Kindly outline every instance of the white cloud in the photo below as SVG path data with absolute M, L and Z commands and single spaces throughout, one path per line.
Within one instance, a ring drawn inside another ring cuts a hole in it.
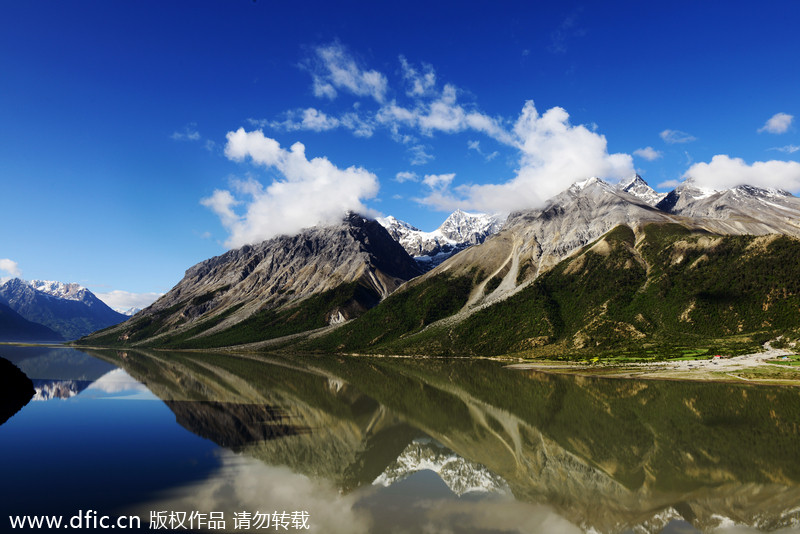
M 134 308 L 145 308 L 157 300 L 164 293 L 147 292 L 149 293 L 134 293 L 121 290 L 112 290 L 114 291 L 103 293 L 94 293 L 98 298 L 110 307 L 118 311 L 122 311 Z
M 364 70 L 341 44 L 333 43 L 326 46 L 321 46 L 315 49 L 315 60 L 311 62 L 310 68 L 313 80 L 313 91 L 316 96 L 332 99 L 337 96 L 337 90 L 346 90 L 358 96 L 370 96 L 380 103 L 384 101 L 387 88 L 387 80 L 385 76 L 376 70 Z
M 790 154 L 795 152 L 800 151 L 800 146 L 794 145 L 785 145 L 787 146 L 779 147 L 773 147 L 767 150 L 773 150 L 782 152 Z
M 243 510 L 266 512 L 265 506 L 269 506 L 268 510 L 302 510 L 308 512 L 308 530 L 299 529 L 300 532 L 324 532 L 328 534 L 366 534 L 373 531 L 373 521 L 367 508 L 356 506 L 358 499 L 363 493 L 341 491 L 331 483 L 320 478 L 310 478 L 283 466 L 271 466 L 259 460 L 222 448 L 216 455 L 219 460 L 219 468 L 201 480 L 188 482 L 156 495 L 152 501 L 143 503 L 132 509 L 134 513 L 148 517 L 149 510 L 208 510 L 222 513 L 228 521 L 228 526 L 233 527 L 232 517 Z
M 419 181 L 418 175 L 414 172 L 403 171 L 397 173 L 395 177 L 395 181 L 402 183 L 409 181 L 415 182 Z
M 691 142 L 696 140 L 696 138 L 690 134 L 679 130 L 665 129 L 659 134 L 663 141 L 670 144 L 678 144 Z
M 662 153 L 649 146 L 638 149 L 633 152 L 633 154 L 649 161 L 653 161 L 661 157 L 662 157 Z
M 709 163 L 701 162 L 693 165 L 684 173 L 683 178 L 691 178 L 700 186 L 720 190 L 742 185 L 749 185 L 766 188 L 778 188 L 793 192 L 800 192 L 800 163 L 792 161 L 781 161 L 775 160 L 754 162 L 751 166 L 747 164 L 740 158 L 731 158 L 726 155 L 715 155 Z
M 120 367 L 106 373 L 89 385 L 88 389 L 99 390 L 109 394 L 115 394 L 123 392 L 127 392 L 136 393 L 135 400 L 141 400 L 142 397 L 157 400 L 159 399 L 142 383 L 133 378 Z M 124 397 L 116 397 L 119 398 L 131 398 L 131 395 Z
M 284 179 L 276 179 L 266 187 L 254 179 L 232 181 L 233 192 L 226 190 L 217 190 L 209 197 L 202 199 L 201 203 L 216 213 L 230 235 L 225 244 L 232 248 L 261 241 L 282 234 L 294 234 L 303 228 L 322 223 L 332 223 L 341 219 L 348 210 L 364 213 L 370 213 L 361 200 L 375 197 L 379 187 L 377 177 L 363 168 L 352 166 L 341 170 L 324 157 L 307 159 L 304 145 L 296 142 L 287 151 L 275 140 L 264 136 L 261 130 L 248 132 L 241 128 L 227 134 L 225 153 L 230 160 L 241 161 L 250 158 L 254 163 L 279 172 Z M 235 209 L 242 204 L 243 210 Z
M 415 145 L 407 149 L 411 155 L 410 164 L 418 166 L 423 165 L 434 159 L 434 156 L 426 152 L 426 145 Z
M 322 111 L 315 108 L 304 108 L 306 109 L 291 110 L 284 113 L 282 120 L 264 120 L 248 119 L 248 123 L 260 128 L 269 127 L 277 130 L 290 131 L 306 131 L 323 132 L 341 128 L 350 130 L 358 137 L 370 137 L 374 134 L 375 124 L 374 118 L 368 115 L 362 116 L 355 112 L 347 112 L 338 117 L 329 115 Z
M 621 153 L 609 154 L 605 137 L 581 125 L 570 125 L 568 112 L 558 106 L 539 115 L 532 101 L 527 101 L 513 129 L 514 141 L 520 151 L 519 167 L 514 178 L 502 184 L 465 185 L 433 192 L 422 201 L 444 211 L 456 208 L 471 209 L 487 212 L 507 212 L 541 206 L 545 200 L 562 191 L 575 181 L 595 176 L 615 181 L 635 173 L 631 155 Z
M 224 190 L 215 190 L 212 195 L 201 200 L 201 204 L 210 209 L 220 217 L 222 223 L 226 228 L 232 226 L 238 222 L 239 217 L 232 208 L 241 203 L 232 195 L 230 191 Z
M 358 137 L 370 137 L 373 135 L 375 127 L 374 120 L 370 117 L 363 117 L 353 111 L 342 115 L 339 119 L 339 123 L 345 128 L 350 130 Z
M 8 259 L 0 259 L 0 270 L 9 274 L 16 277 L 21 276 L 21 271 L 18 266 L 18 263 L 12 260 Z
M 458 103 L 458 88 L 448 83 L 435 98 L 427 102 L 418 100 L 415 107 L 411 109 L 403 107 L 392 101 L 381 108 L 376 116 L 376 121 L 396 132 L 400 126 L 404 126 L 419 129 L 423 135 L 432 136 L 435 132 L 454 133 L 472 130 L 486 134 L 502 143 L 510 145 L 514 145 L 514 138 L 503 126 L 502 121 L 488 116 L 476 110 L 468 110 Z
M 199 140 L 201 136 L 196 127 L 196 123 L 190 123 L 189 125 L 185 126 L 183 130 L 173 132 L 170 137 L 171 139 L 179 141 L 194 141 Z
M 22 272 L 19 268 L 18 263 L 10 259 L 0 259 L 0 273 L 6 273 L 7 276 L 0 277 L 0 284 L 2 284 L 13 278 L 21 277 Z
M 485 158 L 486 161 L 491 161 L 499 155 L 499 151 L 494 151 L 488 154 L 484 153 L 480 146 L 480 142 L 476 140 L 471 140 L 467 142 L 467 146 L 469 150 L 473 150 Z
M 680 180 L 671 179 L 673 180 L 669 180 L 659 183 L 657 186 L 658 189 L 673 189 L 675 188 L 682 183 Z
M 306 129 L 318 132 L 329 130 L 338 127 L 339 123 L 337 119 L 330 117 L 323 112 L 312 108 L 308 108 L 302 111 L 302 119 L 301 124 L 304 129 Z
M 429 94 L 435 89 L 436 81 L 436 76 L 434 70 L 431 65 L 425 64 L 418 70 L 409 64 L 405 57 L 401 55 L 399 58 L 401 65 L 403 77 L 407 84 L 406 95 L 413 97 L 418 97 Z
M 423 183 L 432 189 L 439 190 L 448 187 L 455 177 L 455 173 L 446 174 L 432 175 L 434 174 L 425 175 L 422 181 Z
M 764 132 L 775 134 L 781 134 L 787 132 L 793 121 L 793 115 L 782 113 L 777 113 L 767 120 L 763 127 L 757 130 L 759 133 Z

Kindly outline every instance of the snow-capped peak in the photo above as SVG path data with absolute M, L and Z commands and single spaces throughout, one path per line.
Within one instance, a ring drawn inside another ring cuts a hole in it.
M 35 290 L 48 295 L 58 298 L 69 300 L 81 301 L 85 298 L 87 290 L 81 285 L 74 283 L 65 283 L 56 281 L 36 280 L 31 280 L 26 283 Z
M 607 186 L 609 185 L 598 177 L 591 177 L 581 181 L 574 182 L 571 188 L 575 188 L 577 190 L 583 190 L 590 186 L 597 184 L 603 186 Z
M 497 214 L 471 213 L 465 212 L 459 209 L 452 213 L 442 224 L 437 230 L 444 236 L 453 241 L 461 243 L 467 243 L 474 244 L 482 242 L 487 236 L 497 232 L 501 228 L 505 218 Z
M 424 232 L 413 226 L 392 216 L 385 217 L 376 219 L 396 241 L 400 243 L 409 254 L 416 259 L 423 268 L 432 268 L 457 252 L 472 245 L 481 243 L 489 236 L 499 231 L 504 222 L 505 218 L 497 214 L 493 215 L 478 213 L 468 213 L 461 210 L 456 210 L 442 224 L 439 228 L 431 232 Z
M 666 196 L 666 193 L 658 193 L 650 187 L 642 177 L 637 174 L 631 178 L 618 184 L 618 189 L 623 192 L 627 193 L 643 201 L 649 205 L 654 206 Z
M 392 227 L 399 227 L 415 231 L 419 231 L 419 229 L 415 227 L 404 221 L 398 219 L 393 216 L 389 215 L 390 216 L 376 218 L 376 221 L 383 226 L 388 229 Z

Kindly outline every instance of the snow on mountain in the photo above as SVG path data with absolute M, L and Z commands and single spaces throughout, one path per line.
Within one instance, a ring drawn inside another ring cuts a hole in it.
M 395 461 L 388 465 L 384 472 L 373 481 L 374 485 L 390 486 L 395 483 L 406 478 L 412 474 L 424 470 L 434 471 L 442 480 L 456 495 L 461 496 L 468 493 L 495 493 L 506 494 L 510 491 L 506 482 L 500 477 L 492 473 L 484 466 L 463 458 L 434 440 L 424 438 L 415 440 L 409 444 Z
M 134 315 L 142 310 L 142 308 L 135 307 L 131 307 L 126 309 L 124 308 L 112 308 L 117 312 L 129 317 L 133 316 Z
M 597 177 L 591 177 L 581 181 L 576 181 L 566 190 L 574 193 L 581 191 L 596 185 L 608 191 L 612 191 L 615 189 L 611 185 L 601 179 Z
M 77 301 L 84 301 L 86 297 L 87 289 L 80 285 L 75 283 L 64 283 L 56 281 L 35 280 L 27 281 L 27 283 L 30 287 L 45 294 L 58 298 Z
M 431 232 L 424 232 L 413 226 L 392 216 L 376 219 L 403 248 L 425 268 L 432 268 L 456 253 L 472 245 L 481 243 L 489 236 L 499 231 L 505 219 L 498 215 L 492 215 L 480 213 L 469 213 L 457 210 L 442 223 L 439 228 Z
M 668 194 L 664 193 L 658 193 L 654 190 L 637 174 L 628 180 L 622 182 L 617 186 L 620 191 L 627 193 L 643 201 L 649 205 L 654 206 L 664 198 Z

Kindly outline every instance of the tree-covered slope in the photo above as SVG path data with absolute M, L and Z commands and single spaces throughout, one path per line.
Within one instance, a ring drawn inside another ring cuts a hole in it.
M 462 320 L 448 320 L 421 331 L 417 328 L 387 336 L 384 328 L 424 323 L 423 317 L 438 303 L 423 300 L 416 305 L 401 305 L 399 301 L 412 296 L 396 293 L 362 318 L 327 336 L 306 342 L 302 347 L 344 351 L 465 356 L 521 353 L 525 355 L 572 356 L 593 352 L 652 352 L 656 356 L 677 356 L 684 347 L 702 346 L 710 350 L 744 350 L 779 334 L 796 335 L 800 322 L 800 240 L 784 236 L 722 236 L 673 224 L 650 224 L 637 233 L 627 226 L 619 226 L 564 261 L 510 297 L 472 313 Z M 443 274 L 440 284 L 453 285 Z

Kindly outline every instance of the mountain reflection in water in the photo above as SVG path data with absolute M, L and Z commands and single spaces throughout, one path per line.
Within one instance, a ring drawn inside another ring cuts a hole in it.
M 312 518 L 328 532 L 392 532 L 413 519 L 416 529 L 448 529 L 456 532 L 535 531 L 662 532 L 688 523 L 703 531 L 733 525 L 766 531 L 800 528 L 800 466 L 797 441 L 800 430 L 800 397 L 796 389 L 726 384 L 593 379 L 505 369 L 496 362 L 424 359 L 414 360 L 306 356 L 273 357 L 188 353 L 91 351 L 93 355 L 120 366 L 168 404 L 182 426 L 240 454 L 223 453 L 221 475 L 164 498 L 188 506 L 196 496 L 227 496 L 233 512 L 248 503 L 278 509 L 318 507 Z M 412 487 L 434 470 L 439 473 L 442 493 L 420 500 L 399 496 L 396 488 Z M 432 456 L 461 458 L 446 475 Z M 435 444 L 439 451 L 414 451 L 426 442 Z M 473 488 L 455 499 L 455 487 Z M 212 503 L 206 509 L 224 509 L 224 503 Z M 476 499 L 477 492 L 491 491 L 488 498 Z M 375 505 L 372 518 L 364 512 Z

